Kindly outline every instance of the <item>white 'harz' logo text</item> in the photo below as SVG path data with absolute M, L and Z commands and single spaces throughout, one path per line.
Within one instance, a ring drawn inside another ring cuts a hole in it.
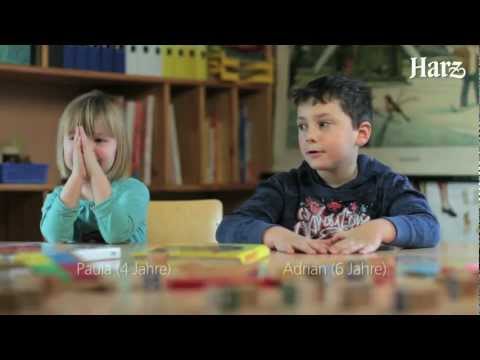
M 412 56 L 411 61 L 411 75 L 410 80 L 416 77 L 425 78 L 447 78 L 447 77 L 459 79 L 463 79 L 466 75 L 466 71 L 464 67 L 462 67 L 462 62 L 458 61 L 440 61 L 432 61 L 427 63 L 427 58 L 425 57 L 417 58 Z M 418 70 L 419 74 L 416 74 Z

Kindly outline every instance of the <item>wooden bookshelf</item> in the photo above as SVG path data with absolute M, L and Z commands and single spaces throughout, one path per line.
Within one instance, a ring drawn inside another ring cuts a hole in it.
M 52 190 L 53 188 L 51 186 L 47 185 L 25 184 L 0 184 L 0 192 L 47 192 Z
M 251 140 L 255 177 L 259 178 L 261 173 L 271 171 L 273 159 L 272 114 L 273 86 L 267 84 L 233 83 L 210 80 L 205 81 L 163 78 L 155 76 L 146 76 L 45 67 L 45 63 L 37 66 L 24 66 L 0 64 L 0 120 L 2 124 L 0 135 L 0 146 L 17 137 L 22 142 L 24 154 L 29 155 L 32 162 L 49 164 L 48 183 L 44 185 L 18 185 L 0 184 L 0 200 L 8 198 L 8 206 L 14 206 L 14 196 L 37 197 L 30 201 L 31 217 L 38 228 L 41 204 L 44 194 L 58 185 L 60 180 L 55 157 L 57 123 L 66 105 L 75 97 L 90 90 L 97 89 L 132 99 L 153 95 L 155 99 L 151 192 L 152 199 L 219 198 L 228 212 L 253 193 L 256 183 L 241 184 L 239 177 L 238 143 L 239 103 L 247 103 L 253 129 Z M 202 184 L 202 167 L 200 146 L 202 142 L 200 126 L 207 112 L 213 109 L 218 113 L 223 123 L 223 131 L 227 141 L 225 148 L 231 158 L 225 158 L 225 180 L 220 183 Z M 169 141 L 167 123 L 170 102 L 175 106 L 183 180 L 182 187 L 168 182 L 168 149 Z M 6 226 L 0 220 L 0 241 L 6 237 L 11 240 L 5 232 Z M 267 46 L 267 56 L 272 57 L 272 46 Z M 15 213 L 3 206 L 3 212 Z M 36 241 L 40 239 L 25 238 L 25 241 Z M 24 215 L 25 207 L 18 213 Z
M 200 80 L 172 79 L 154 76 L 132 75 L 115 73 L 92 71 L 34 66 L 15 65 L 7 64 L 0 64 L 0 81 L 35 82 L 42 82 L 46 84 L 73 85 L 80 85 L 94 87 L 120 87 L 125 91 L 127 95 L 136 91 L 130 92 L 124 87 L 132 86 L 136 89 L 142 91 L 152 89 L 167 84 L 174 86 L 206 86 L 214 88 L 235 88 L 249 90 L 261 90 L 270 86 L 266 84 L 255 84 L 245 82 L 231 83 L 221 82 L 214 80 L 208 80 L 204 81 Z

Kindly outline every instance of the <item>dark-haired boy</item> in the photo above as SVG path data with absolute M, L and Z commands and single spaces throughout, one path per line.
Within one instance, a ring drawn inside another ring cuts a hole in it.
M 293 95 L 298 114 L 298 134 L 300 150 L 305 160 L 298 169 L 276 175 L 259 185 L 255 194 L 230 216 L 226 216 L 217 231 L 217 240 L 222 243 L 264 243 L 272 249 L 287 253 L 300 252 L 311 254 L 366 254 L 376 251 L 383 243 L 406 248 L 434 247 L 439 241 L 439 225 L 424 196 L 413 188 L 406 177 L 394 173 L 391 169 L 372 158 L 359 154 L 359 149 L 367 144 L 371 136 L 373 112 L 371 89 L 362 82 L 342 76 L 326 76 L 310 82 L 306 87 L 296 90 Z

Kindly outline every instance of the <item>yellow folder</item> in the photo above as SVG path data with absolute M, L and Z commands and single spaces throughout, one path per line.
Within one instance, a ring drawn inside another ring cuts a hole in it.
M 196 55 L 195 58 L 195 78 L 199 80 L 207 80 L 208 78 L 208 67 L 207 60 L 208 62 L 207 51 L 207 46 L 205 45 L 196 45 L 195 48 Z

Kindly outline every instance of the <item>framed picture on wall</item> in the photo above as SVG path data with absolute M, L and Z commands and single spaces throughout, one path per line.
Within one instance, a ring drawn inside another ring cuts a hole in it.
M 278 45 L 277 50 L 277 74 L 275 133 L 275 153 L 274 170 L 283 171 L 297 166 L 302 160 L 297 143 L 296 110 L 288 99 L 291 90 L 323 75 L 342 74 L 366 81 L 372 88 L 374 112 L 373 133 L 369 146 L 361 150 L 390 166 L 397 172 L 407 175 L 438 176 L 470 176 L 478 174 L 478 128 L 479 118 L 478 95 L 478 45 L 296 45 Z

